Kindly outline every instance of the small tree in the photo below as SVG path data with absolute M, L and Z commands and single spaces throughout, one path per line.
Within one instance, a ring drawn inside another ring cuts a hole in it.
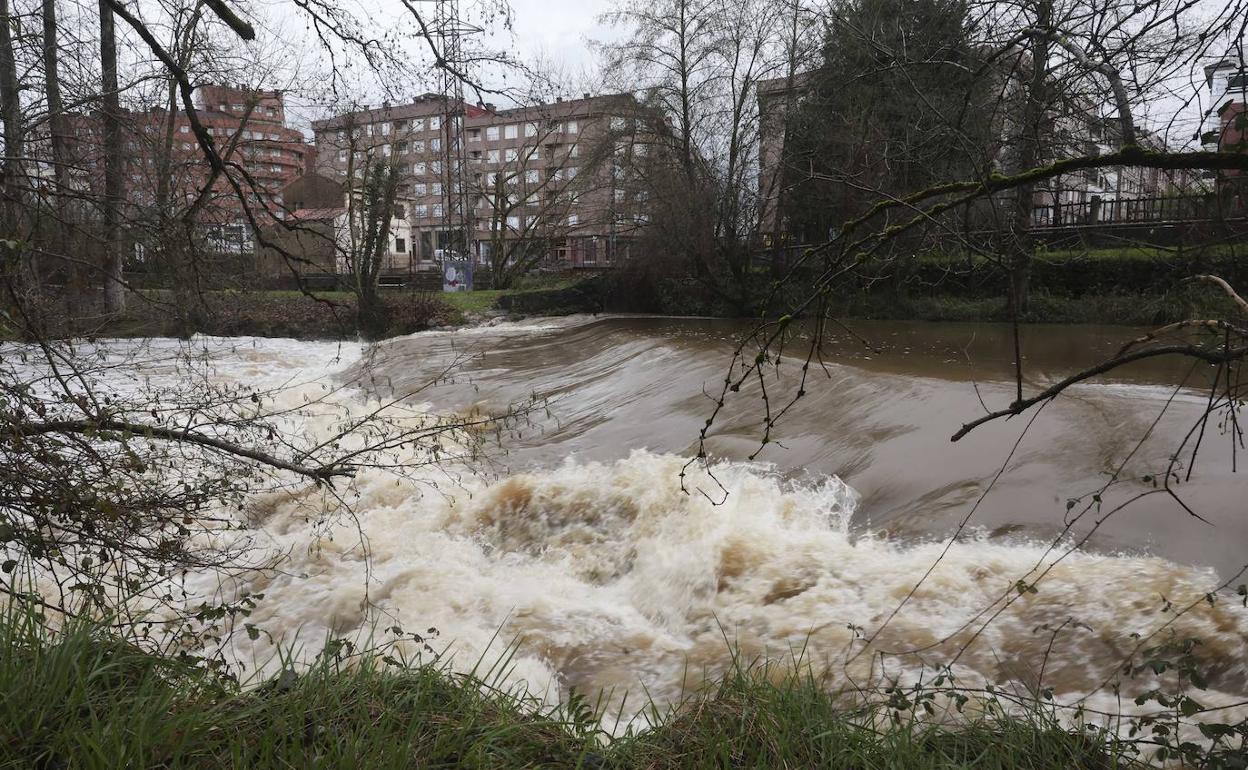
M 551 256 L 554 249 L 580 228 L 602 224 L 603 212 L 594 208 L 593 193 L 600 190 L 602 181 L 598 171 L 604 151 L 602 143 L 577 142 L 556 144 L 564 138 L 561 120 L 529 114 L 526 131 L 529 141 L 510 158 L 503 158 L 501 168 L 476 174 L 470 196 L 476 200 L 475 217 L 487 235 L 478 241 L 486 248 L 494 288 L 509 289 L 517 279 Z M 538 162 L 544 147 L 547 154 L 544 164 Z

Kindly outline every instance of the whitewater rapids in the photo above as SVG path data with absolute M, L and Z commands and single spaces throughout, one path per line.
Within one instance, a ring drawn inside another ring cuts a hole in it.
M 833 474 L 725 460 L 713 472 L 727 493 L 720 501 L 717 483 L 695 469 L 683 491 L 679 479 L 686 454 L 619 446 L 614 459 L 544 458 L 514 470 L 418 481 L 371 470 L 354 479 L 341 499 L 309 485 L 253 496 L 245 510 L 251 538 L 287 555 L 280 569 L 224 588 L 265 595 L 247 621 L 265 632 L 255 640 L 236 634 L 231 656 L 251 670 L 277 666 L 276 644 L 311 658 L 327 638 L 384 641 L 387 628 L 438 629 L 432 644 L 462 670 L 493 663 L 515 646 L 502 681 L 558 703 L 574 691 L 618 702 L 625 692 L 667 704 L 733 666 L 733 659 L 800 659 L 836 690 L 894 679 L 913 683 L 952 663 L 962 686 L 1003 685 L 1022 692 L 1051 688 L 1056 701 L 1113 713 L 1131 706 L 1110 691 L 1134 650 L 1171 639 L 1200 638 L 1196 654 L 1209 667 L 1210 691 L 1199 695 L 1205 706 L 1236 704 L 1248 695 L 1248 612 L 1232 594 L 1207 600 L 1226 579 L 1210 566 L 1183 564 L 1143 553 L 1091 552 L 1032 538 L 998 538 L 977 529 L 949 544 L 948 533 L 896 537 L 879 528 L 853 526 L 862 497 Z M 362 367 L 364 346 L 251 339 L 196 341 L 210 346 L 215 376 L 226 382 L 284 383 L 289 407 L 296 409 L 309 392 Z M 344 389 L 334 404 L 347 412 L 371 408 L 373 393 Z M 337 417 L 302 414 L 299 430 L 328 433 Z M 221 596 L 216 577 L 189 580 L 192 598 Z M 1121 679 L 1124 696 L 1153 687 L 1155 679 Z M 542 330 L 532 324 L 489 332 L 526 339 Z M 324 519 L 342 506 L 347 499 L 356 516 Z M 408 408 L 437 412 L 447 404 L 423 403 Z M 377 373 L 387 381 L 405 375 L 394 367 Z

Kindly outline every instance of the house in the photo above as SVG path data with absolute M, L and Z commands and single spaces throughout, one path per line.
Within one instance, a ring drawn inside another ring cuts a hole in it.
M 1205 68 L 1206 84 L 1209 91 L 1209 108 L 1206 112 L 1201 138 L 1204 149 L 1212 151 L 1248 153 L 1248 69 L 1243 60 L 1229 54 Z M 1219 198 L 1227 211 L 1242 212 L 1248 209 L 1248 176 L 1237 170 L 1225 170 L 1215 175 Z
M 280 193 L 288 205 L 282 221 L 266 228 L 267 240 L 273 245 L 260 250 L 257 260 L 259 273 L 266 278 L 278 278 L 291 275 L 348 274 L 353 271 L 352 261 L 362 248 L 359 217 L 359 198 L 348 202 L 344 183 L 316 173 L 309 173 L 290 182 Z M 383 251 L 382 272 L 410 272 L 417 269 L 410 246 L 412 234 L 407 205 L 399 202 L 393 210 L 389 233 Z

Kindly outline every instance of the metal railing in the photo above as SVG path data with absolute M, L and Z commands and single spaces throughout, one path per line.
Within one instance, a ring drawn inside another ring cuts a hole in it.
M 1208 221 L 1222 218 L 1228 214 L 1222 211 L 1217 200 L 1211 197 L 1181 197 L 1177 196 L 1106 200 L 1094 197 L 1088 201 L 1035 207 L 1032 212 L 1032 227 L 1039 228 L 1080 226 L 1085 225 L 1166 223 Z

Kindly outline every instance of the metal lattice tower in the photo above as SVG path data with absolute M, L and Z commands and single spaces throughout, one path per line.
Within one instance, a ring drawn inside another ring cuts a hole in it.
M 466 37 L 482 33 L 484 29 L 464 22 L 460 16 L 460 0 L 431 0 L 434 4 L 434 22 L 431 29 L 440 62 L 438 69 L 438 86 L 441 103 L 442 146 L 441 161 L 442 168 L 443 228 L 447 241 L 441 248 L 451 248 L 469 258 L 473 257 L 473 220 L 469 200 L 469 171 L 466 160 L 465 141 L 465 110 L 463 76 L 466 65 L 463 44 Z

